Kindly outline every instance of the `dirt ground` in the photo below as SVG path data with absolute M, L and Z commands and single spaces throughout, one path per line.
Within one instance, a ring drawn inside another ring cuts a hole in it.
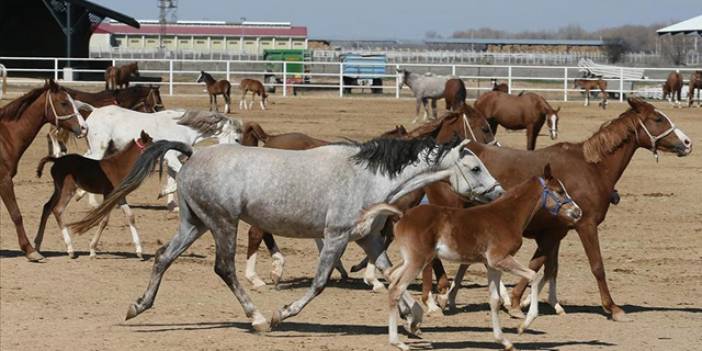
M 158 180 L 155 176 L 130 197 L 149 262 L 137 261 L 122 213 L 116 211 L 102 240 L 98 259 L 90 259 L 87 254 L 90 235 L 73 236 L 80 258 L 70 260 L 53 217 L 49 219 L 43 250 L 49 261 L 42 264 L 28 263 L 18 250 L 15 232 L 4 205 L 0 212 L 0 349 L 83 350 L 215 350 L 219 349 L 310 350 L 387 350 L 387 295 L 371 293 L 356 273 L 350 282 L 339 282 L 336 272 L 328 288 L 300 314 L 264 336 L 252 333 L 249 322 L 233 295 L 213 272 L 214 249 L 211 235 L 202 236 L 167 272 L 153 309 L 125 323 L 126 308 L 145 290 L 153 262 L 151 254 L 173 234 L 178 224 L 177 216 L 166 213 L 163 200 L 156 200 Z M 634 321 L 627 323 L 612 322 L 603 314 L 596 285 L 577 235 L 572 232 L 562 244 L 558 294 L 568 314 L 558 317 L 547 304 L 542 304 L 542 313 L 526 335 L 515 334 L 519 321 L 500 314 L 507 334 L 519 349 L 560 350 L 693 350 L 702 342 L 702 286 L 702 215 L 701 194 L 702 155 L 697 149 L 686 159 L 664 154 L 658 164 L 647 150 L 639 150 L 618 185 L 622 202 L 610 209 L 607 220 L 599 227 L 607 278 L 614 298 Z M 369 138 L 402 123 L 408 125 L 413 115 L 414 101 L 385 98 L 276 97 L 267 111 L 235 112 L 237 117 L 258 122 L 271 133 L 298 131 L 326 139 Z M 500 349 L 491 332 L 484 268 L 476 266 L 470 270 L 458 299 L 459 313 L 425 318 L 422 339 L 409 340 L 412 347 L 426 349 Z M 278 238 L 278 242 L 287 258 L 284 289 L 277 290 L 269 285 L 256 292 L 243 279 L 247 225 L 240 225 L 237 273 L 256 304 L 266 315 L 300 297 L 309 286 L 316 264 L 317 251 L 311 241 Z M 45 127 L 24 156 L 14 183 L 27 231 L 33 238 L 43 204 L 53 189 L 48 177 L 36 179 L 34 172 L 38 160 L 46 154 Z M 620 114 L 626 106 L 612 101 L 607 111 L 574 103 L 562 104 L 560 140 L 579 141 L 590 135 L 601 123 Z M 702 109 L 675 109 L 660 105 L 697 145 L 702 141 Z M 207 97 L 194 98 L 164 98 L 168 107 L 207 107 Z M 503 145 L 524 148 L 525 134 L 500 131 L 497 137 Z M 85 200 L 70 205 L 66 215 L 68 221 L 79 219 L 89 208 Z M 359 247 L 351 244 L 343 259 L 348 268 L 362 257 Z M 261 249 L 258 270 L 269 283 L 269 255 Z M 526 263 L 535 246 L 527 240 L 517 258 Z M 553 143 L 541 136 L 539 146 Z M 70 145 L 71 150 L 82 150 L 83 146 Z M 511 283 L 515 277 L 504 277 Z

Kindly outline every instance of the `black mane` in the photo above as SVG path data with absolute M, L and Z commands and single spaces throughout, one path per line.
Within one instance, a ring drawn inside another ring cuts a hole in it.
M 425 161 L 431 164 L 437 164 L 446 154 L 446 153 L 459 144 L 460 139 L 454 137 L 450 142 L 443 144 L 437 144 L 434 138 L 429 137 L 406 140 L 397 139 L 379 138 L 373 139 L 364 143 L 351 142 L 361 149 L 351 158 L 358 164 L 365 163 L 367 168 L 374 172 L 379 172 L 387 175 L 393 178 L 403 171 L 404 168 L 419 161 L 422 153 L 426 150 L 435 149 L 435 152 L 428 152 L 425 156 Z

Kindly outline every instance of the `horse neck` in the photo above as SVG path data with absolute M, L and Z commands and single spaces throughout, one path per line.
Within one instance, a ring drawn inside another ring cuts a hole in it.
M 16 164 L 28 147 L 29 147 L 44 124 L 48 123 L 45 111 L 45 92 L 38 97 L 15 121 L 0 121 L 0 124 L 4 124 L 4 130 L 13 132 L 6 134 L 2 132 L 2 138 L 8 140 L 3 142 L 10 145 L 4 145 L 3 150 L 14 152 L 12 154 L 2 155 Z M 15 147 L 8 147 L 13 144 Z
M 204 74 L 203 76 L 205 84 L 208 86 L 209 86 L 213 84 L 217 82 L 216 81 L 212 76 L 208 74 Z
M 621 177 L 626 168 L 630 162 L 635 152 L 638 148 L 638 145 L 635 140 L 635 136 L 630 136 L 627 140 L 620 145 L 617 149 L 603 157 L 597 164 L 601 174 L 603 175 L 601 178 L 606 180 L 609 187 L 613 188 Z
M 426 151 L 423 151 L 419 158 L 420 161 L 405 167 L 402 172 L 391 178 L 386 175 L 382 175 L 378 173 L 375 176 L 380 179 L 379 183 L 383 184 L 383 188 L 388 185 L 391 190 L 384 202 L 392 202 L 413 191 L 423 187 L 428 184 L 439 180 L 448 176 L 447 174 L 440 178 L 434 179 L 441 171 L 445 171 L 451 166 L 446 166 L 442 167 L 441 164 L 447 162 L 440 162 L 433 166 L 426 161 L 426 152 L 434 152 L 433 148 Z
M 490 213 L 498 217 L 502 221 L 508 222 L 512 227 L 514 233 L 521 235 L 531 221 L 536 212 L 541 208 L 543 200 L 542 193 L 543 189 L 535 178 L 531 178 L 518 185 L 490 204 Z

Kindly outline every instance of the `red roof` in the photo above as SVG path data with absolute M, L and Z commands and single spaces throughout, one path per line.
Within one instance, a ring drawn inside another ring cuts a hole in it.
M 279 27 L 254 27 L 248 26 L 244 27 L 236 25 L 196 25 L 174 24 L 168 24 L 165 31 L 170 35 L 211 36 L 250 36 L 263 37 L 267 36 L 276 37 L 307 37 L 307 27 L 301 26 Z M 160 24 L 141 24 L 141 28 L 134 28 L 123 24 L 102 22 L 93 33 L 129 34 L 144 35 L 158 35 L 160 32 Z

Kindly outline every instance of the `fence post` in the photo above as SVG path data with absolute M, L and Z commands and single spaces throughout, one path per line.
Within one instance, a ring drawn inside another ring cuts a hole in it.
M 400 66 L 396 64 L 395 67 L 395 91 L 395 95 L 396 99 L 399 99 L 400 95 L 400 89 L 401 83 L 399 70 L 400 68 Z
M 116 67 L 116 60 L 114 59 L 112 59 L 112 66 L 115 67 Z
M 452 75 L 455 76 L 456 74 L 456 66 L 454 65 L 452 65 Z
M 173 60 L 169 60 L 169 96 L 172 96 L 173 94 Z
M 226 61 L 226 80 L 229 81 L 230 81 L 230 61 Z
M 512 66 L 508 66 L 508 93 L 511 94 L 512 94 Z
M 283 96 L 286 97 L 287 97 L 287 63 L 285 60 L 283 63 Z
M 344 82 L 343 81 L 343 67 L 344 63 L 342 62 L 340 62 L 339 69 L 339 97 L 343 97 Z
M 563 90 L 564 94 L 563 101 L 566 102 L 568 101 L 568 68 L 566 67 L 564 67 L 564 83 Z
M 624 84 L 623 75 L 624 71 L 623 67 L 620 67 L 620 82 L 619 101 L 622 102 L 623 102 L 624 89 Z
M 54 58 L 54 80 L 57 81 L 58 81 L 58 58 Z

